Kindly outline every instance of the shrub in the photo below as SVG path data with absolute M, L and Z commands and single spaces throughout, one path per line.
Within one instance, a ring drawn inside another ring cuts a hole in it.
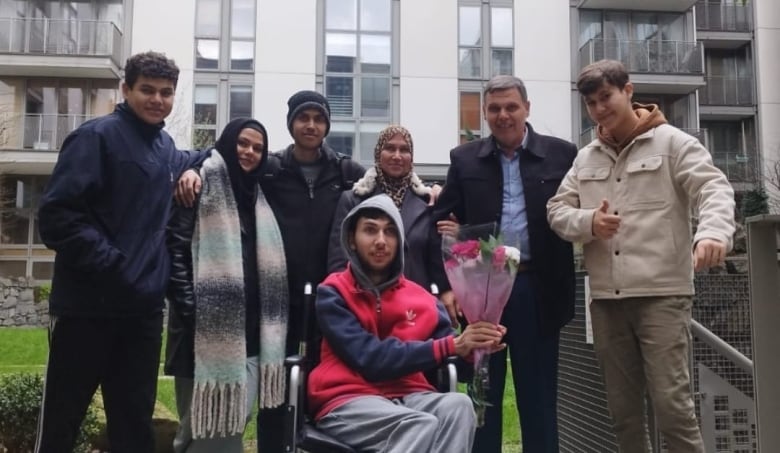
M 43 301 L 48 301 L 51 291 L 51 284 L 45 283 L 38 286 L 34 288 L 34 302 L 39 303 Z
M 24 452 L 33 451 L 37 432 L 37 424 L 43 389 L 43 379 L 40 374 L 26 373 L 18 373 L 0 376 L 0 433 L 0 443 L 10 452 Z M 95 408 L 90 406 L 81 427 L 74 452 L 91 452 L 91 439 L 97 434 L 99 429 L 97 416 Z
M 755 215 L 766 214 L 769 212 L 768 199 L 768 195 L 764 189 L 759 188 L 757 189 L 753 189 L 746 192 L 742 200 L 741 211 L 743 218 L 747 218 Z

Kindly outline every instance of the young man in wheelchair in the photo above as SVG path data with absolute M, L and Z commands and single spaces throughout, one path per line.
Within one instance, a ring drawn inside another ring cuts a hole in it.
M 424 372 L 438 366 L 449 356 L 456 355 L 467 359 L 475 348 L 485 348 L 494 353 L 506 346 L 500 342 L 506 328 L 485 322 L 471 324 L 458 336 L 452 328 L 451 321 L 444 307 L 434 296 L 402 275 L 404 238 L 400 213 L 389 196 L 377 195 L 362 202 L 349 213 L 342 224 L 341 243 L 349 258 L 348 269 L 330 275 L 317 289 L 316 310 L 318 323 L 323 335 L 320 363 L 312 370 L 308 380 L 309 405 L 318 429 L 359 451 L 407 452 L 471 452 L 476 422 L 471 401 L 466 395 L 454 392 L 440 393 L 425 379 Z

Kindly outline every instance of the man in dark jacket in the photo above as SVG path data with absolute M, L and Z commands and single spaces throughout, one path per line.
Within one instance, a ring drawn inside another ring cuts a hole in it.
M 282 151 L 269 155 L 265 173 L 261 178 L 261 186 L 273 210 L 282 233 L 287 264 L 290 300 L 289 329 L 287 339 L 288 354 L 296 353 L 299 341 L 308 337 L 310 333 L 301 331 L 304 284 L 308 282 L 315 286 L 327 276 L 327 255 L 330 230 L 337 204 L 342 192 L 363 176 L 365 169 L 354 161 L 330 148 L 324 140 L 330 129 L 330 106 L 325 96 L 313 91 L 299 91 L 288 99 L 287 125 L 294 142 Z M 258 422 L 259 451 L 283 451 L 282 438 L 278 433 L 283 432 L 284 408 L 260 411 Z
M 50 346 L 36 452 L 71 452 L 80 425 L 97 386 L 101 385 L 108 426 L 108 436 L 113 452 L 152 452 L 154 447 L 151 422 L 154 406 L 160 353 L 164 298 L 170 265 L 165 243 L 165 230 L 169 215 L 175 182 L 183 171 L 203 157 L 199 155 L 177 151 L 171 137 L 163 130 L 164 120 L 171 112 L 179 70 L 173 61 L 158 53 L 149 52 L 129 57 L 125 68 L 126 76 L 122 88 L 125 101 L 111 114 L 86 122 L 66 138 L 50 181 L 42 197 L 39 215 L 39 231 L 44 244 L 57 252 L 50 301 Z
M 558 451 L 556 404 L 559 329 L 574 316 L 574 271 L 572 245 L 558 237 L 550 228 L 546 219 L 546 201 L 555 194 L 563 177 L 571 166 L 578 149 L 571 143 L 536 133 L 526 121 L 530 107 L 525 86 L 520 79 L 510 76 L 497 76 L 487 83 L 484 93 L 483 111 L 492 133 L 490 137 L 470 142 L 453 149 L 450 154 L 451 163 L 444 188 L 435 209 L 434 218 L 442 221 L 452 214 L 463 224 L 497 223 L 506 242 L 521 249 L 521 261 L 513 290 L 502 317 L 501 324 L 507 327 L 508 333 L 505 339 L 510 354 L 518 410 L 521 415 L 523 450 L 530 453 L 550 453 Z M 501 453 L 502 404 L 506 366 L 506 350 L 491 355 L 489 402 L 484 426 L 477 430 L 473 451 L 481 453 Z M 453 321 L 458 313 L 457 301 L 443 297 Z M 440 281 L 440 289 L 449 289 L 448 281 Z

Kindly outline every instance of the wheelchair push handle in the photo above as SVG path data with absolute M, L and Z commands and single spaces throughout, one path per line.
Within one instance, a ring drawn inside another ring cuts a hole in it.
M 304 302 L 302 312 L 303 319 L 301 321 L 302 333 L 299 342 L 299 354 L 303 357 L 307 357 L 307 345 L 309 333 L 309 325 L 311 314 L 312 306 L 314 302 L 313 286 L 310 282 L 306 282 L 304 286 Z

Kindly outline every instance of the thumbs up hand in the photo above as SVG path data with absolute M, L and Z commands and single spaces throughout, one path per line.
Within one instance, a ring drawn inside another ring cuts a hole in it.
M 599 208 L 594 213 L 592 223 L 592 232 L 595 237 L 604 240 L 609 240 L 616 234 L 620 225 L 621 220 L 616 210 L 613 214 L 609 214 L 609 202 L 605 199 L 603 199 Z

